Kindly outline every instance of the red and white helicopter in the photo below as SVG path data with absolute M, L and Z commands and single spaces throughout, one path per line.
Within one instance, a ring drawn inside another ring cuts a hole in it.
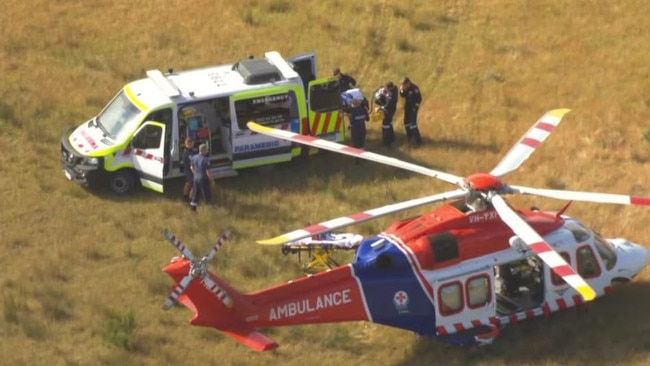
M 624 239 L 607 239 L 564 213 L 568 205 L 559 212 L 514 209 L 502 197 L 507 194 L 524 194 L 567 200 L 630 205 L 650 205 L 650 197 L 533 188 L 505 184 L 500 178 L 519 167 L 550 134 L 569 109 L 550 110 L 534 124 L 492 171 L 463 178 L 374 153 L 302 135 L 249 123 L 250 130 L 317 148 L 334 151 L 420 173 L 454 184 L 457 188 L 447 192 L 389 205 L 326 221 L 267 240 L 261 240 L 259 244 L 280 245 L 419 206 L 451 200 L 450 203 L 417 217 L 394 223 L 378 235 L 365 238 L 359 246 L 351 263 L 259 291 L 243 294 L 206 269 L 207 264 L 214 256 L 228 234 L 224 233 L 207 256 L 197 259 L 170 233 L 166 236 L 184 256 L 175 258 L 164 270 L 177 282 L 166 304 L 169 309 L 177 300 L 194 312 L 191 324 L 212 327 L 258 351 L 273 349 L 279 345 L 259 332 L 258 328 L 362 320 L 404 329 L 451 344 L 491 343 L 502 326 L 576 306 L 608 293 L 615 281 L 629 281 L 648 264 L 648 249 Z

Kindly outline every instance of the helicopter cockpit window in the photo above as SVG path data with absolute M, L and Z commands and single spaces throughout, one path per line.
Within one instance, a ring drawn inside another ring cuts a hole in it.
M 582 243 L 588 240 L 591 235 L 591 231 L 583 226 L 576 222 L 570 221 L 565 224 L 566 228 L 570 230 L 575 239 L 577 243 Z
M 462 310 L 463 306 L 462 285 L 458 282 L 454 282 L 441 286 L 439 289 L 439 303 L 440 313 L 443 315 L 449 315 L 457 313 Z
M 615 265 L 617 260 L 617 256 L 615 251 L 611 244 L 608 241 L 596 233 L 594 236 L 594 241 L 597 251 L 603 262 L 606 269 L 611 270 Z

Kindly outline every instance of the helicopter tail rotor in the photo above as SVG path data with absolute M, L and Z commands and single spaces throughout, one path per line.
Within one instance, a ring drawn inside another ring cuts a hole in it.
M 194 258 L 191 252 L 170 232 L 165 230 L 164 234 L 165 238 L 186 258 L 192 261 Z
M 171 242 L 173 246 L 183 254 L 183 257 L 190 261 L 190 266 L 189 273 L 173 288 L 171 293 L 163 305 L 164 310 L 170 309 L 180 298 L 191 284 L 194 279 L 199 278 L 204 287 L 212 293 L 228 308 L 232 307 L 233 301 L 226 291 L 219 286 L 211 277 L 207 269 L 207 263 L 212 260 L 218 251 L 230 235 L 230 230 L 224 230 L 207 255 L 197 260 L 188 249 L 171 233 L 167 231 L 164 234 L 166 239 Z

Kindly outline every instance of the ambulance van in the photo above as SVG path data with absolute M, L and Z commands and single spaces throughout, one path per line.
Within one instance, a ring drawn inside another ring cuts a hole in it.
M 163 193 L 163 182 L 168 179 L 183 176 L 186 169 L 181 160 L 185 137 L 194 138 L 197 147 L 201 144 L 208 144 L 211 171 L 216 178 L 236 175 L 239 169 L 286 162 L 302 153 L 302 148 L 289 142 L 254 133 L 247 128 L 246 123 L 252 121 L 268 126 L 338 142 L 343 141 L 345 129 L 340 111 L 341 97 L 337 78 L 316 79 L 316 57 L 313 52 L 285 59 L 277 52 L 266 52 L 263 58 L 247 58 L 235 63 L 179 72 L 171 70 L 164 74 L 156 69 L 146 72 L 146 78 L 128 83 L 97 116 L 75 128 L 67 129 L 61 140 L 61 163 L 65 177 L 86 187 L 105 186 L 117 193 L 129 193 L 140 185 Z

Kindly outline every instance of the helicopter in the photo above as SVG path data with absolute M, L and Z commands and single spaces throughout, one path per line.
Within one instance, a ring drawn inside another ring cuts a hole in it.
M 449 201 L 445 204 L 419 216 L 395 222 L 379 234 L 365 237 L 358 246 L 352 262 L 251 293 L 241 293 L 206 268 L 230 233 L 225 232 L 205 257 L 197 258 L 172 234 L 166 232 L 166 237 L 183 256 L 174 258 L 164 269 L 176 283 L 164 307 L 169 309 L 178 301 L 193 312 L 192 325 L 213 327 L 254 350 L 265 351 L 278 347 L 278 343 L 260 332 L 259 328 L 353 321 L 365 321 L 406 330 L 422 336 L 455 345 L 491 344 L 506 325 L 576 307 L 610 293 L 615 283 L 630 281 L 648 264 L 649 254 L 646 248 L 622 238 L 607 238 L 565 213 L 572 201 L 650 206 L 650 197 L 537 188 L 505 184 L 502 177 L 518 168 L 555 129 L 569 109 L 555 109 L 547 112 L 527 131 L 489 173 L 475 173 L 464 178 L 375 153 L 316 138 L 249 122 L 248 127 L 254 132 L 415 172 L 455 185 L 453 190 L 380 207 L 310 225 L 272 238 L 258 241 L 262 245 L 282 245 L 416 207 Z M 514 208 L 504 199 L 504 195 L 529 195 L 570 201 L 558 212 Z

